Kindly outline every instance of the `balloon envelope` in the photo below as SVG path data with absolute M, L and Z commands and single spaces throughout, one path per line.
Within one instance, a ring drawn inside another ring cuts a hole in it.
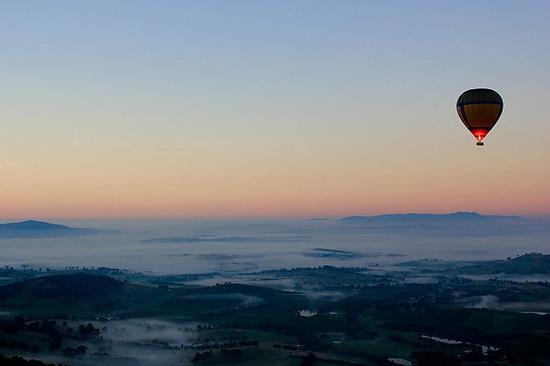
M 478 141 L 481 142 L 497 122 L 501 115 L 503 110 L 503 101 L 500 95 L 494 90 L 482 88 L 468 90 L 461 94 L 457 102 L 457 111 L 461 120 Z

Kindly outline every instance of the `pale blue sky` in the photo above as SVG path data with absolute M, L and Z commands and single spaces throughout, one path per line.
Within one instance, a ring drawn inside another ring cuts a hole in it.
M 215 215 L 221 197 L 229 197 L 222 212 L 231 215 L 280 215 L 399 211 L 401 206 L 409 210 L 473 209 L 500 212 L 549 213 L 549 126 L 547 109 L 550 83 L 550 1 L 28 1 L 4 1 L 0 3 L 0 113 L 3 171 L 9 172 L 0 185 L 5 195 L 29 198 L 25 205 L 13 201 L 0 216 L 37 211 L 44 215 L 72 215 L 87 210 L 96 215 L 123 215 L 136 210 L 145 215 Z M 454 104 L 462 90 L 480 86 L 494 88 L 504 97 L 505 109 L 502 119 L 488 137 L 486 150 L 474 149 L 474 141 L 455 115 Z M 487 204 L 481 204 L 477 185 L 504 185 Z M 37 193 L 27 181 L 38 173 L 45 193 Z M 66 199 L 59 210 L 47 203 L 52 195 Z M 481 172 L 485 182 L 460 182 Z M 131 204 L 144 195 L 150 198 L 142 208 Z M 118 204 L 92 206 L 101 199 Z M 278 201 L 271 206 L 263 201 L 267 196 Z M 446 187 L 462 198 L 455 202 Z M 527 190 L 531 195 L 523 200 L 517 195 Z M 222 184 L 227 190 L 215 190 Z

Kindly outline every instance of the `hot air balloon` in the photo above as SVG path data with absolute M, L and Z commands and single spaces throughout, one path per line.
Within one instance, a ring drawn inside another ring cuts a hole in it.
M 457 111 L 460 118 L 464 124 L 477 140 L 477 146 L 484 146 L 483 140 L 497 122 L 501 115 L 503 110 L 503 101 L 500 95 L 493 90 L 484 88 L 478 88 L 464 91 L 457 100 Z

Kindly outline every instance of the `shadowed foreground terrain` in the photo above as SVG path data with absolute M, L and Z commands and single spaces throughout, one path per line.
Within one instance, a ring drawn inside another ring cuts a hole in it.
M 202 275 L 151 276 L 113 269 L 87 269 L 45 272 L 4 268 L 1 275 L 14 280 L 0 288 L 0 353 L 7 357 L 17 355 L 47 363 L 79 365 L 220 365 L 224 364 L 251 365 L 262 363 L 273 365 L 474 365 L 543 365 L 550 361 L 550 319 L 549 312 L 550 286 L 547 282 L 523 282 L 495 279 L 475 279 L 479 273 L 519 273 L 527 272 L 535 262 L 542 274 L 548 267 L 547 256 L 529 254 L 517 258 L 477 263 L 447 262 L 429 260 L 404 263 L 396 269 L 382 271 L 365 268 L 341 268 L 329 266 L 245 273 L 211 286 L 198 286 Z M 4 359 L 3 364 L 25 364 L 23 359 Z

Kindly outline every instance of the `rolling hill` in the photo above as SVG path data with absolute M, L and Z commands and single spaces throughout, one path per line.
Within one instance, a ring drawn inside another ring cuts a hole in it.
M 504 260 L 490 261 L 479 264 L 464 267 L 460 269 L 460 273 L 475 274 L 515 274 L 519 275 L 540 274 L 550 274 L 550 255 L 544 255 L 540 253 L 529 253 L 517 257 Z
M 202 315 L 258 306 L 266 307 L 270 309 L 290 308 L 294 309 L 304 306 L 302 296 L 280 290 L 262 287 L 229 283 L 206 287 L 188 286 L 168 287 L 137 284 L 120 281 L 107 276 L 78 273 L 39 277 L 14 283 L 0 287 L 0 310 L 38 315 L 46 315 L 61 314 L 88 317 L 114 316 L 119 317 L 177 316 L 193 319 Z
M 28 220 L 20 222 L 0 224 L 0 239 L 27 238 L 45 238 L 67 236 L 92 235 L 102 233 L 103 231 L 94 229 L 84 228 L 75 228 L 63 225 L 55 224 L 40 221 Z

